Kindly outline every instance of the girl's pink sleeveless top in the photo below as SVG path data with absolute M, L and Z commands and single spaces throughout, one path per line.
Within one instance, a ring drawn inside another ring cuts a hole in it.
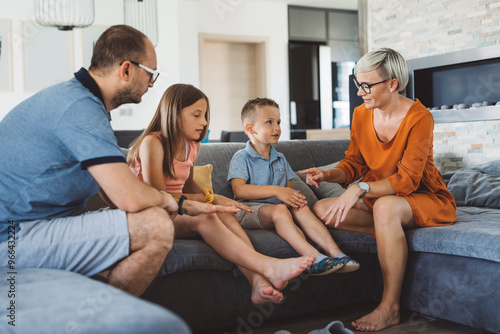
M 165 184 L 167 192 L 172 193 L 182 193 L 183 188 L 185 183 L 189 177 L 190 173 L 191 167 L 193 167 L 197 157 L 197 149 L 195 141 L 190 140 L 188 141 L 189 147 L 189 153 L 186 161 L 179 161 L 174 159 L 174 170 L 178 180 L 167 179 L 169 178 L 164 177 Z M 135 167 L 129 166 L 131 170 L 138 179 L 143 180 L 142 169 L 142 165 L 140 159 L 137 154 L 134 158 L 135 163 Z M 154 135 L 161 139 L 160 132 L 154 132 L 150 135 Z

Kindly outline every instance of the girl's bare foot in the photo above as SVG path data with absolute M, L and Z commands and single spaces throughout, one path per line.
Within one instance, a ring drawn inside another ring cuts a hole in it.
M 258 275 L 255 280 L 252 284 L 252 294 L 251 299 L 254 304 L 262 304 L 266 302 L 271 302 L 277 304 L 283 301 L 283 294 L 279 291 L 275 289 L 269 281 L 262 276 Z
M 283 290 L 286 286 L 289 280 L 296 277 L 301 274 L 304 270 L 314 262 L 316 256 L 310 255 L 312 256 L 304 256 L 295 258 L 281 259 L 271 259 L 268 264 L 264 269 L 263 276 L 267 278 L 274 287 L 279 290 Z
M 352 326 L 356 328 L 359 331 L 379 331 L 392 326 L 399 324 L 400 320 L 399 306 L 387 307 L 379 305 L 375 310 L 359 319 L 352 322 Z

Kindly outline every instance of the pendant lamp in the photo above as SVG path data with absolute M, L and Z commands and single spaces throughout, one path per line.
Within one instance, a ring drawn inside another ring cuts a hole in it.
M 154 46 L 157 46 L 158 40 L 158 30 L 157 7 L 157 0 L 124 0 L 124 23 L 133 27 L 144 33 L 147 36 Z
M 94 0 L 34 0 L 35 6 L 35 21 L 39 24 L 45 26 L 54 26 L 61 30 L 71 30 L 74 28 L 83 28 L 91 25 L 94 20 Z

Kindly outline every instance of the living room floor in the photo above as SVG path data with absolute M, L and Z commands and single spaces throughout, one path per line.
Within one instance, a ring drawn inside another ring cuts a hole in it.
M 369 312 L 377 306 L 376 302 L 370 303 L 357 304 L 316 313 L 296 316 L 282 319 L 264 321 L 261 325 L 259 319 L 241 322 L 238 327 L 225 328 L 195 332 L 195 334 L 273 334 L 280 330 L 286 330 L 293 334 L 307 334 L 312 331 L 323 328 L 333 321 L 336 320 L 342 321 L 347 328 L 351 329 L 355 333 L 363 333 L 353 330 L 350 324 L 352 320 L 356 319 Z M 443 334 L 488 334 L 489 332 L 469 327 L 443 320 L 429 317 L 425 317 L 417 313 L 403 310 L 400 324 L 375 333 L 388 334 L 414 333 Z

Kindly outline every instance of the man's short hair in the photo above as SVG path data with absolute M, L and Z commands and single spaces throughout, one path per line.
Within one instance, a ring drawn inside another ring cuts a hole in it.
M 241 116 L 241 120 L 244 126 L 246 123 L 255 124 L 255 119 L 256 112 L 259 107 L 266 106 L 270 106 L 275 107 L 279 110 L 279 106 L 274 100 L 267 98 L 257 98 L 250 100 L 246 103 L 242 109 Z
M 132 27 L 125 25 L 115 25 L 107 29 L 99 38 L 94 46 L 93 53 L 89 70 L 103 74 L 104 74 L 112 67 L 126 60 L 140 62 L 146 57 L 146 43 L 147 37 L 140 31 Z

